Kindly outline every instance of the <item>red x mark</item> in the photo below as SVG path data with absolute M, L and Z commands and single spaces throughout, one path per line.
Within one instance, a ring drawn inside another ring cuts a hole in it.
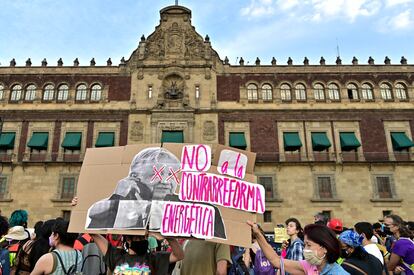
M 155 178 L 159 178 L 160 181 L 162 181 L 162 179 L 163 179 L 161 174 L 165 167 L 165 165 L 163 166 L 158 170 L 157 171 L 157 167 L 154 165 L 153 167 L 154 175 L 151 179 L 151 183 L 152 183 L 157 179 Z
M 179 172 L 181 172 L 181 168 L 179 168 L 175 171 L 174 172 L 173 168 L 170 167 L 169 170 L 171 174 L 171 175 L 167 177 L 166 182 L 170 182 L 168 181 L 172 178 L 174 178 L 174 180 L 175 180 L 178 185 L 179 183 L 178 177 L 177 177 Z

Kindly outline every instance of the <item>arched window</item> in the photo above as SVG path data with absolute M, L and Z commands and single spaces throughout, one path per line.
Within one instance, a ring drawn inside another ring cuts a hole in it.
M 362 98 L 366 100 L 373 100 L 373 92 L 371 84 L 365 83 L 363 85 L 362 83 L 361 90 Z
M 262 98 L 264 101 L 268 101 L 272 100 L 272 86 L 268 84 L 264 84 L 261 89 L 262 91 Z
M 50 101 L 54 99 L 54 86 L 52 84 L 48 84 L 44 89 L 43 98 L 44 101 Z
M 295 96 L 296 100 L 301 101 L 305 101 L 306 99 L 306 89 L 304 85 L 302 84 L 296 84 L 295 89 Z
M 339 92 L 339 88 L 337 84 L 332 83 L 328 85 L 328 95 L 330 100 L 338 101 L 340 98 Z
M 12 101 L 19 101 L 21 99 L 22 93 L 22 86 L 18 84 L 16 86 L 15 84 L 12 88 L 10 99 Z
M 64 84 L 63 84 L 58 87 L 58 91 L 57 100 L 60 101 L 66 101 L 68 98 L 69 89 L 68 85 Z
M 387 100 L 392 100 L 392 93 L 391 86 L 389 84 L 383 83 L 380 86 L 380 90 L 382 99 Z
M 249 84 L 247 87 L 248 100 L 251 101 L 257 101 L 258 99 L 258 89 L 256 85 L 254 84 Z
M 315 100 L 320 101 L 325 99 L 324 90 L 324 88 L 322 84 L 318 83 L 313 86 L 314 96 Z
M 102 89 L 100 85 L 98 84 L 96 84 L 92 86 L 91 91 L 91 101 L 99 101 L 101 98 L 101 93 Z
M 398 98 L 400 100 L 406 100 L 407 98 L 406 88 L 403 84 L 399 83 L 398 82 L 395 86 L 395 94 L 396 98 Z
M 282 101 L 291 101 L 291 87 L 287 84 L 282 84 L 280 90 L 281 88 L 281 97 Z
M 2 100 L 4 95 L 4 86 L 0 84 L 0 100 Z
M 33 101 L 35 99 L 36 93 L 36 86 L 32 84 L 28 86 L 27 86 L 25 94 L 25 96 L 24 100 L 27 101 Z
M 85 84 L 81 84 L 77 87 L 76 91 L 76 95 L 75 100 L 79 101 L 83 101 L 86 100 L 87 96 L 87 88 Z
M 347 90 L 348 98 L 351 100 L 358 100 L 359 98 L 358 93 L 358 89 L 356 85 L 352 83 L 351 83 L 347 85 Z

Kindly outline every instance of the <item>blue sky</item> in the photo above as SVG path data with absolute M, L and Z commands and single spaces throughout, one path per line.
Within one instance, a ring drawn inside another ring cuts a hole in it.
M 223 60 L 226 55 L 233 65 L 239 57 L 252 64 L 258 56 L 264 64 L 269 64 L 273 55 L 280 64 L 286 64 L 288 57 L 292 57 L 294 64 L 302 64 L 305 55 L 309 58 L 311 64 L 318 64 L 322 55 L 328 64 L 334 64 L 338 45 L 343 64 L 350 64 L 354 55 L 359 59 L 360 64 L 366 64 L 370 55 L 375 59 L 376 64 L 383 64 L 385 56 L 389 56 L 394 64 L 399 64 L 401 56 L 405 56 L 410 64 L 414 64 L 414 0 L 208 0 L 200 1 L 180 0 L 179 4 L 192 9 L 192 22 L 196 29 L 203 37 L 208 34 L 213 46 Z M 123 55 L 127 59 L 136 47 L 142 34 L 147 36 L 152 33 L 159 22 L 159 9 L 174 4 L 173 0 L 0 0 L 0 66 L 8 66 L 10 59 L 15 58 L 18 65 L 24 65 L 26 59 L 30 57 L 34 65 L 40 65 L 42 59 L 47 58 L 49 65 L 56 65 L 56 61 L 62 56 L 65 65 L 71 65 L 77 56 L 82 65 L 87 65 L 93 56 L 98 65 L 104 65 L 109 56 L 117 65 Z

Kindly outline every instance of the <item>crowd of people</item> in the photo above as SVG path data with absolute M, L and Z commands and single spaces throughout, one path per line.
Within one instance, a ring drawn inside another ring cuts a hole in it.
M 148 233 L 143 236 L 134 235 L 94 234 L 77 234 L 68 232 L 68 222 L 60 218 L 37 222 L 32 228 L 28 226 L 28 212 L 24 210 L 15 210 L 9 218 L 0 215 L 0 275 L 31 274 L 35 275 L 46 274 L 85 274 L 89 275 L 118 274 L 144 275 L 155 274 L 194 275 L 203 274 L 234 275 L 307 274 L 305 275 L 321 274 L 340 275 L 344 274 L 369 275 L 393 274 L 414 275 L 414 261 L 413 222 L 405 222 L 397 215 L 388 215 L 379 223 L 372 224 L 365 221 L 357 222 L 350 228 L 345 228 L 340 219 L 328 219 L 320 213 L 316 214 L 314 222 L 303 227 L 298 219 L 290 218 L 286 220 L 284 226 L 289 239 L 280 244 L 273 243 L 257 223 L 246 221 L 252 232 L 252 245 L 246 248 L 193 239 L 165 238 L 157 233 Z

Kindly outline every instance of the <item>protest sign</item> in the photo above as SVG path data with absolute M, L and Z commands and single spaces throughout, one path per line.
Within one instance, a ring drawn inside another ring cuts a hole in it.
M 288 240 L 289 238 L 289 234 L 288 236 L 286 228 L 281 227 L 277 227 L 275 228 L 274 229 L 274 242 L 277 243 L 283 243 L 283 242 Z
M 101 148 L 92 148 L 87 150 L 79 178 L 77 192 L 79 202 L 72 212 L 69 230 L 75 232 L 132 234 L 144 234 L 145 230 L 156 231 L 166 236 L 192 237 L 247 247 L 250 243 L 250 229 L 245 220 L 255 220 L 255 213 L 263 213 L 265 209 L 265 199 L 263 186 L 256 184 L 253 172 L 256 154 L 219 145 L 191 144 L 151 144 L 148 145 L 129 145 L 121 147 Z

